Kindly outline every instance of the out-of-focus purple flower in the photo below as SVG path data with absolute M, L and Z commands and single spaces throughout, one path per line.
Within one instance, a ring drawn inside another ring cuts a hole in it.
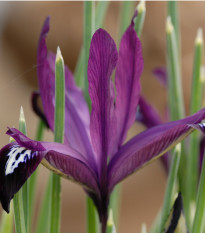
M 137 135 L 123 145 L 127 132 L 134 122 L 140 94 L 140 78 L 143 68 L 143 64 L 141 44 L 134 29 L 133 19 L 123 36 L 118 54 L 114 41 L 106 31 L 102 29 L 97 30 L 92 38 L 88 63 L 88 71 L 89 93 L 92 103 L 92 110 L 90 115 L 81 90 L 76 86 L 71 73 L 65 65 L 66 90 L 65 97 L 65 129 L 64 144 L 48 142 L 40 142 L 32 140 L 14 128 L 9 128 L 7 134 L 14 138 L 15 142 L 9 144 L 2 148 L 0 152 L 0 200 L 4 209 L 8 212 L 10 200 L 36 168 L 40 162 L 53 171 L 64 177 L 80 183 L 96 205 L 102 225 L 102 233 L 106 230 L 107 213 L 110 195 L 115 185 L 131 174 L 162 155 L 183 139 L 196 128 L 201 127 L 201 122 L 205 117 L 205 109 L 204 109 L 189 117 L 153 127 Z M 38 78 L 41 98 L 45 115 L 50 128 L 54 130 L 55 88 L 55 54 L 47 52 L 46 37 L 49 30 L 49 17 L 44 24 L 40 37 L 38 49 Z M 113 72 L 116 67 L 115 88 L 111 78 Z
M 158 67 L 154 69 L 152 73 L 153 73 L 153 74 L 159 81 L 164 87 L 167 87 L 167 72 L 165 67 Z
M 163 123 L 162 119 L 161 119 L 159 114 L 151 104 L 147 102 L 145 98 L 142 96 L 140 96 L 139 101 L 139 111 L 137 111 L 136 117 L 136 121 L 137 121 L 143 124 L 148 128 L 150 128 L 159 125 Z M 170 154 L 166 153 L 160 158 L 161 160 L 165 171 L 168 175 L 169 167 L 169 155 Z

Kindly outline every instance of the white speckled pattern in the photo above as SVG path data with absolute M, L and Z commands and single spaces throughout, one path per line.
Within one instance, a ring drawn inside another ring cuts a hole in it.
M 31 150 L 26 150 L 26 148 L 25 147 L 21 147 L 14 145 L 16 146 L 13 146 L 7 156 L 9 156 L 8 160 L 5 167 L 5 175 L 11 174 L 15 171 L 13 170 L 18 167 L 19 163 L 25 162 L 29 159 L 31 158 L 32 152 Z

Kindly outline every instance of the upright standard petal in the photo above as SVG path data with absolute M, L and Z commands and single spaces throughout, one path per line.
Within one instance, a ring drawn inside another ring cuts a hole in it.
M 94 158 L 92 149 L 89 137 L 89 123 L 90 125 L 89 111 L 86 103 L 83 97 L 82 91 L 76 86 L 71 73 L 65 65 L 66 100 L 65 113 L 65 143 L 68 145 L 72 145 L 72 147 L 80 152 L 80 153 L 85 154 L 92 164 L 94 164 Z M 47 51 L 46 43 L 45 39 L 49 30 L 49 18 L 47 18 L 44 24 L 39 41 L 38 54 L 37 61 L 38 59 L 38 78 L 41 98 L 42 98 L 43 107 L 45 112 L 46 118 L 51 129 L 54 130 L 54 120 L 55 98 L 55 54 Z
M 90 50 L 90 54 L 88 64 L 88 71 L 89 93 L 92 103 L 91 121 L 90 130 L 93 147 L 96 153 L 101 175 L 106 179 L 106 171 L 105 171 L 107 164 L 107 157 L 110 151 L 111 146 L 116 133 L 116 125 L 114 111 L 114 103 L 113 86 L 111 78 L 112 73 L 116 65 L 117 59 L 117 51 L 116 46 L 113 40 L 107 32 L 102 29 L 98 29 L 95 33 L 92 38 Z
M 147 164 L 148 163 L 162 155 L 183 139 L 194 130 L 194 128 L 200 129 L 204 132 L 205 125 L 200 122 L 205 118 L 205 108 L 195 114 L 186 118 L 176 121 L 171 122 L 154 127 L 145 131 L 141 133 L 136 136 L 123 146 L 118 151 L 110 162 L 109 167 L 109 171 L 110 189 L 111 191 L 115 184 L 119 182 L 126 177 Z
M 92 167 L 90 167 L 86 157 L 85 157 L 78 152 L 72 148 L 66 145 L 58 143 L 48 142 L 40 142 L 32 140 L 27 137 L 15 128 L 10 128 L 6 133 L 15 139 L 18 146 L 23 147 L 34 152 L 38 154 L 43 152 L 43 157 L 40 159 L 44 158 L 43 163 L 47 168 L 64 177 L 70 179 L 83 185 L 92 192 L 97 193 L 99 192 L 98 187 L 96 174 Z
M 120 44 L 119 55 L 116 71 L 115 81 L 116 85 L 116 94 L 117 92 L 116 102 L 117 129 L 118 138 L 117 145 L 121 146 L 126 136 L 127 131 L 134 122 L 135 120 L 137 108 L 140 92 L 140 78 L 143 68 L 143 64 L 142 51 L 141 44 L 134 29 L 133 19 L 131 24 L 126 31 L 123 36 Z

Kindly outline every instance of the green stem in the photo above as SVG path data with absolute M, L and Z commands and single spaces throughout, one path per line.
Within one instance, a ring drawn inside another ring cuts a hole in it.
M 30 233 L 31 229 L 33 217 L 35 203 L 35 199 L 36 183 L 38 171 L 38 168 L 31 176 L 29 180 L 29 224 L 29 231 Z M 35 137 L 37 141 L 42 141 L 43 137 L 43 133 L 45 128 L 45 122 L 44 124 L 43 120 L 39 120 L 38 126 L 36 134 L 36 137 Z
M 107 228 L 106 233 L 116 233 L 116 228 L 114 222 L 112 209 L 110 209 L 109 214 L 109 215 L 107 223 Z
M 178 5 L 177 1 L 167 1 L 167 15 L 171 17 L 171 19 L 175 32 L 176 41 L 177 45 L 177 49 L 179 53 L 178 52 L 179 58 L 179 63 L 181 59 L 180 58 L 180 29 L 179 20 Z
M 134 11 L 133 10 L 133 2 L 131 1 L 122 1 L 121 4 L 121 14 L 120 21 L 119 34 L 119 38 L 121 38 L 123 34 L 129 25 Z
M 196 210 L 195 216 L 194 218 L 192 230 L 191 232 L 194 233 L 202 233 L 204 232 L 205 220 L 205 158 L 203 159 L 203 163 L 202 170 L 200 180 L 199 187 L 197 195 Z
M 191 177 L 190 178 L 186 180 L 186 197 L 187 195 L 186 203 L 188 214 L 189 212 L 188 219 L 188 223 L 189 229 L 192 221 L 191 216 L 190 209 L 190 205 L 191 203 L 195 203 L 196 199 L 196 195 L 199 176 L 198 168 L 199 160 L 198 156 L 199 154 L 199 137 L 198 132 L 194 132 L 190 137 L 190 141 L 189 154 L 187 158 L 187 177 Z M 202 66 L 203 58 L 203 41 L 202 30 L 200 29 L 199 28 L 195 42 L 195 48 L 194 61 L 192 81 L 192 88 L 191 99 L 190 114 L 192 114 L 199 110 L 201 108 L 202 102 L 204 82 L 202 78 L 201 70 Z
M 170 112 L 171 116 L 171 120 L 177 120 L 184 117 L 184 109 L 183 94 L 182 89 L 181 76 L 179 64 L 179 58 L 178 54 L 179 54 L 176 41 L 175 30 L 171 21 L 171 19 L 169 16 L 167 19 L 166 29 L 167 45 L 167 62 L 168 74 L 169 98 Z
M 39 212 L 37 222 L 36 233 L 40 233 L 44 232 L 45 233 L 50 233 L 48 232 L 49 222 L 50 215 L 51 201 L 50 197 L 51 189 L 51 184 L 52 176 L 50 176 L 48 181 L 46 189 L 44 195 L 42 203 L 40 206 L 41 206 L 41 208 Z
M 141 35 L 142 30 L 143 26 L 146 13 L 145 1 L 140 1 L 140 2 L 137 7 L 138 14 L 135 22 L 135 30 L 138 36 L 140 37 Z
M 93 1 L 84 1 L 84 29 L 83 38 L 84 44 L 83 49 L 84 49 L 83 53 L 84 57 L 83 63 L 84 63 L 83 69 L 84 79 L 84 95 L 89 107 L 90 110 L 91 108 L 91 102 L 89 97 L 88 88 L 88 81 L 87 72 L 89 53 L 90 45 L 92 36 L 94 32 L 95 26 L 95 20 L 94 22 L 95 16 L 95 2 Z M 92 201 L 89 197 L 85 197 L 87 198 L 86 203 L 87 211 L 86 209 L 87 225 L 87 233 L 94 233 L 98 232 L 98 226 L 99 224 L 97 212 L 95 207 Z
M 178 170 L 180 161 L 181 151 L 181 144 L 178 144 L 175 148 L 171 165 L 168 178 L 165 195 L 164 202 L 161 213 L 161 216 L 160 231 L 158 232 L 163 233 L 164 231 L 165 225 L 169 216 L 172 206 L 172 202 L 174 194 L 174 192 L 177 180 Z
M 22 189 L 20 189 L 14 196 L 13 203 L 14 207 L 14 211 L 15 227 L 16 233 L 26 233 L 27 231 L 27 229 L 28 219 L 26 214 L 26 220 L 25 218 L 25 214 L 28 213 L 27 210 L 28 205 L 27 200 L 27 194 L 25 191 L 23 194 Z M 19 130 L 24 133 L 26 133 L 26 128 L 25 119 L 23 111 L 23 110 L 22 106 L 20 110 L 19 126 Z M 24 185 L 26 188 L 23 189 L 27 191 L 27 186 Z M 26 199 L 24 201 L 23 197 L 24 198 Z M 23 196 L 24 193 L 24 197 Z
M 87 211 L 86 209 L 87 226 L 87 233 L 97 233 L 99 230 L 99 220 L 98 216 L 97 211 L 93 202 L 88 196 L 87 198 L 86 207 Z
M 1 220 L 0 229 L 0 233 L 12 233 L 13 231 L 13 204 L 11 201 L 11 210 L 9 214 L 8 214 L 5 212 L 2 213 Z
M 91 103 L 88 91 L 88 79 L 87 74 L 88 62 L 90 45 L 92 36 L 94 32 L 95 28 L 94 20 L 95 14 L 95 2 L 93 1 L 84 1 L 84 31 L 83 35 L 84 47 L 84 53 L 83 51 L 84 58 L 84 63 L 83 61 L 84 67 L 83 66 L 84 73 L 83 71 L 84 77 L 84 95 L 90 109 L 91 107 Z
M 22 198 L 23 202 L 24 212 L 25 223 L 26 231 L 29 232 L 29 180 L 27 180 L 23 186 L 22 189 Z M 19 130 L 24 134 L 26 135 L 27 134 L 26 129 L 25 117 L 24 114 L 23 109 L 21 106 L 20 113 L 19 126 Z
M 102 27 L 103 23 L 106 13 L 109 3 L 109 1 L 98 1 L 97 8 L 96 6 L 95 23 L 95 28 L 96 30 Z M 77 86 L 78 86 L 84 90 L 84 81 L 83 77 L 84 57 L 84 51 L 82 47 L 80 53 L 79 57 L 75 70 L 75 74 L 74 74 Z
M 56 56 L 55 75 L 55 113 L 54 134 L 54 141 L 60 143 L 64 143 L 64 130 L 65 108 L 65 84 L 64 63 L 63 58 L 60 51 L 60 48 L 58 47 Z M 50 229 L 49 233 L 56 233 L 60 232 L 60 224 L 61 202 L 61 188 L 60 179 L 59 175 L 55 174 L 52 174 L 51 191 L 51 210 Z

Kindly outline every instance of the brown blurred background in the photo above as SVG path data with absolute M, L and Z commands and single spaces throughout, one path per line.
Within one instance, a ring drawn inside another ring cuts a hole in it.
M 26 118 L 29 137 L 34 138 L 36 128 L 38 120 L 31 109 L 30 100 L 31 92 L 37 89 L 36 64 L 36 52 L 38 39 L 42 24 L 46 16 L 51 15 L 51 29 L 47 41 L 48 49 L 55 51 L 59 44 L 66 63 L 73 72 L 82 43 L 83 7 L 83 2 L 0 2 L 0 104 L 1 108 L 0 115 L 0 131 L 1 147 L 7 143 L 9 139 L 4 133 L 7 126 L 18 126 L 19 109 L 22 104 Z M 161 163 L 158 161 L 128 178 L 122 184 L 122 202 L 120 215 L 119 228 L 119 233 L 130 232 L 140 232 L 142 223 L 147 223 L 148 229 L 156 216 L 162 203 L 166 179 Z M 142 77 L 142 92 L 159 111 L 163 117 L 166 106 L 166 91 L 153 77 L 151 72 L 154 67 L 161 66 L 165 66 L 165 26 L 166 6 L 166 2 L 146 2 L 147 12 L 144 27 L 141 38 L 143 47 L 144 67 L 144 71 Z M 186 109 L 188 111 L 191 83 L 193 56 L 193 51 L 194 41 L 198 27 L 205 29 L 205 2 L 180 2 L 180 23 L 182 35 L 182 58 L 183 86 Z M 62 184 L 62 222 L 61 233 L 81 233 L 85 232 L 85 195 L 81 187 L 63 179 Z M 104 27 L 117 42 L 118 40 L 118 29 L 120 20 L 120 9 L 123 2 L 111 2 L 107 13 Z M 38 201 L 41 198 L 48 173 L 45 168 L 41 167 L 40 171 L 37 197 Z M 135 125 L 130 134 L 135 134 L 143 128 Z M 52 133 L 46 132 L 45 140 L 52 140 Z

